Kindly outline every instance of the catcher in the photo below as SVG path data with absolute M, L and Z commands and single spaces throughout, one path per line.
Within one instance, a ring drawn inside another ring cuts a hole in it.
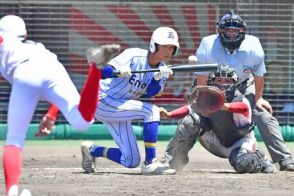
M 265 155 L 260 151 L 256 149 L 256 141 L 253 130 L 253 124 L 251 121 L 252 114 L 249 101 L 237 90 L 245 82 L 237 83 L 238 79 L 235 71 L 227 66 L 223 66 L 217 71 L 210 74 L 208 84 L 206 87 L 194 85 L 186 95 L 186 100 L 190 104 L 170 112 L 161 107 L 161 118 L 179 118 L 184 117 L 179 122 L 175 135 L 170 141 L 166 150 L 166 155 L 163 161 L 168 161 L 171 167 L 177 170 L 181 170 L 185 164 L 189 162 L 188 153 L 198 138 L 201 145 L 214 155 L 223 158 L 228 158 L 231 165 L 237 173 L 272 173 L 276 171 L 275 167 L 270 161 L 265 159 Z

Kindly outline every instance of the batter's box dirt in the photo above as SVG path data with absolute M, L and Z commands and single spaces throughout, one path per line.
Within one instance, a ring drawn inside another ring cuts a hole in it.
M 117 164 L 104 159 L 98 159 L 96 172 L 92 174 L 85 174 L 81 168 L 81 155 L 79 145 L 69 146 L 41 146 L 27 146 L 24 151 L 23 156 L 24 159 L 21 182 L 21 186 L 30 189 L 34 196 L 72 196 L 123 195 L 174 195 L 178 196 L 193 195 L 265 195 L 293 195 L 294 189 L 294 172 L 278 172 L 274 174 L 236 174 L 229 164 L 227 160 L 216 157 L 210 154 L 198 145 L 190 152 L 190 162 L 183 170 L 175 175 L 161 176 L 144 176 L 140 174 L 140 167 L 132 169 L 124 168 Z M 1 169 L 0 178 L 0 195 L 4 195 L 4 183 L 3 172 Z M 158 147 L 158 155 L 164 155 L 165 144 Z M 144 157 L 144 151 L 142 148 L 141 153 Z M 0 153 L 3 153 L 2 148 Z

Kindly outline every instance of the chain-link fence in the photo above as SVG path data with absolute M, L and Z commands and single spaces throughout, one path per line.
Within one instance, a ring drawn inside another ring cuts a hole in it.
M 88 47 L 106 43 L 120 43 L 124 48 L 133 47 L 148 48 L 151 34 L 156 27 L 165 25 L 175 28 L 179 34 L 181 47 L 180 52 L 170 63 L 175 65 L 187 63 L 186 57 L 194 53 L 202 37 L 210 34 L 215 33 L 215 24 L 220 17 L 231 9 L 242 16 L 249 28 L 250 33 L 259 37 L 266 54 L 266 64 L 268 72 L 266 78 L 264 94 L 274 108 L 274 114 L 279 120 L 281 124 L 294 124 L 294 96 L 293 75 L 294 71 L 292 67 L 293 24 L 293 3 L 289 0 L 280 0 L 276 1 L 264 0 L 257 1 L 251 0 L 224 1 L 218 0 L 196 1 L 135 1 L 82 1 L 26 0 L 10 1 L 2 0 L 0 6 L 0 17 L 12 13 L 22 16 L 26 22 L 30 39 L 42 42 L 52 51 L 56 53 L 61 61 L 69 72 L 76 85 L 80 89 L 84 81 L 86 72 L 88 68 L 85 58 L 85 52 Z M 168 82 L 163 97 L 147 100 L 169 109 L 173 109 L 183 104 L 183 95 L 193 81 L 193 73 L 176 73 Z M 0 122 L 5 124 L 10 87 L 4 80 L 0 80 Z M 38 122 L 49 104 L 42 101 L 38 106 L 33 121 Z M 162 122 L 171 124 L 176 123 L 176 120 Z M 58 122 L 63 123 L 65 119 L 61 117 Z

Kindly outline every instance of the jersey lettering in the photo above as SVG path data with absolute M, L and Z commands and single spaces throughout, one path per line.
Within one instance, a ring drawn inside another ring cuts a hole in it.
M 173 32 L 168 32 L 169 34 L 168 33 L 168 38 L 174 39 L 174 35 Z
M 136 80 L 136 75 L 132 75 L 129 81 L 130 84 L 138 88 L 144 89 L 145 87 L 146 89 L 147 84 L 145 83 L 140 82 L 142 81 Z
M 243 72 L 246 73 L 253 73 L 253 68 L 249 66 L 243 65 Z

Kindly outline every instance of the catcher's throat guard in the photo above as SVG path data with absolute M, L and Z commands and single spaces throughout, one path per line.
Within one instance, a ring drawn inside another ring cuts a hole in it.
M 221 90 L 216 87 L 212 86 L 196 86 L 192 91 L 188 101 L 193 111 L 194 112 L 202 114 L 206 116 L 212 113 L 217 111 L 222 108 L 226 100 L 226 96 L 225 95 Z

